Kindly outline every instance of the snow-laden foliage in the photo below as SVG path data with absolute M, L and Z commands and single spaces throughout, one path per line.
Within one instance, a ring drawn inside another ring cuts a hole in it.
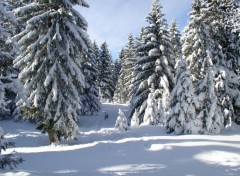
M 155 98 L 154 89 L 150 89 L 151 92 L 149 93 L 147 101 L 147 106 L 145 110 L 145 115 L 144 113 L 143 121 L 142 125 L 154 125 L 158 124 L 160 120 L 158 115 L 157 114 L 157 99 Z
M 100 66 L 99 81 L 100 93 L 100 100 L 103 102 L 112 102 L 113 98 L 114 90 L 114 85 L 113 74 L 114 66 L 110 53 L 108 49 L 108 46 L 106 42 L 105 42 L 101 45 L 100 56 L 100 61 L 101 65 Z
M 209 31 L 202 18 L 200 9 L 201 5 L 199 0 L 196 0 L 193 4 L 193 11 L 191 12 L 190 21 L 188 25 L 185 30 L 185 35 L 184 39 L 183 52 L 184 59 L 186 60 L 187 66 L 191 73 L 194 86 L 194 90 L 196 98 L 198 103 L 195 102 L 196 118 L 202 122 L 201 129 L 197 133 L 202 133 L 206 132 L 219 134 L 223 128 L 224 124 L 224 120 L 222 108 L 218 103 L 217 91 L 215 87 L 216 83 L 215 78 L 218 65 L 223 58 L 223 55 L 221 46 L 213 40 L 211 38 Z
M 240 42 L 239 31 L 234 30 L 235 25 L 232 19 L 234 19 L 234 12 L 238 11 L 240 5 L 238 1 L 233 0 L 219 1 L 210 1 L 204 0 L 201 5 L 201 14 L 203 22 L 206 24 L 209 31 L 209 36 L 217 43 L 221 46 L 223 54 L 223 60 L 222 58 L 216 67 L 219 73 L 218 78 L 225 79 L 221 81 L 224 84 L 219 88 L 221 93 L 218 93 L 219 101 L 223 109 L 227 106 L 223 104 L 230 104 L 228 109 L 225 109 L 232 114 L 233 121 L 240 123 L 240 77 Z
M 16 100 L 22 95 L 20 86 L 18 83 L 17 78 L 17 74 L 16 70 L 13 69 L 13 61 L 16 54 L 16 48 L 14 44 L 10 39 L 13 31 L 14 31 L 14 24 L 15 20 L 13 15 L 10 11 L 6 10 L 8 9 L 8 5 L 5 1 L 1 1 L 0 4 L 0 115 L 0 119 L 5 118 L 11 116 L 14 112 Z
M 82 104 L 81 113 L 81 114 L 86 115 L 92 114 L 95 112 L 99 111 L 100 109 L 99 91 L 96 82 L 97 82 L 99 73 L 97 67 L 96 57 L 94 53 L 94 50 L 92 46 L 89 46 L 88 50 L 88 54 L 83 57 L 84 59 L 83 66 L 83 70 L 85 78 L 86 83 L 83 92 L 80 92 L 80 96 Z
M 124 86 L 123 90 L 126 97 L 122 97 L 124 98 L 124 103 L 126 103 L 130 101 L 132 94 L 132 84 L 134 76 L 135 58 L 135 46 L 133 36 L 130 34 L 128 38 L 128 43 L 125 48 L 124 53 L 125 57 L 122 68 L 125 69 L 120 72 L 124 75 L 123 80 L 124 78 Z M 122 73 L 123 72 L 125 73 Z
M 124 131 L 123 132 L 128 130 L 129 128 L 126 116 L 125 115 L 121 109 L 119 109 L 119 116 L 118 116 L 115 124 L 115 128 L 119 129 L 120 131 Z
M 168 107 L 168 97 L 174 85 L 174 69 L 175 61 L 172 44 L 171 45 L 170 39 L 169 32 L 167 28 L 167 23 L 164 17 L 164 15 L 161 11 L 161 7 L 158 0 L 154 0 L 152 5 L 152 9 L 147 17 L 148 26 L 143 29 L 141 39 L 136 50 L 136 57 L 135 78 L 133 84 L 133 97 L 131 101 L 132 108 L 131 117 L 136 116 L 138 113 L 139 122 L 142 123 L 147 106 L 148 102 L 153 101 L 147 99 L 149 98 L 155 97 L 157 103 L 155 108 L 157 112 L 156 114 L 160 115 L 163 123 L 166 116 L 165 117 Z M 150 89 L 155 89 L 154 96 L 148 96 L 150 92 Z
M 231 19 L 233 24 L 232 24 L 235 31 L 239 33 L 240 33 L 240 6 L 239 3 L 237 9 L 234 10 L 234 14 L 233 19 Z
M 194 102 L 196 98 L 194 94 L 194 90 L 191 78 L 191 74 L 189 70 L 187 70 L 185 61 L 181 59 L 179 59 L 175 67 L 176 71 L 176 79 L 177 81 L 172 92 L 171 91 L 170 100 L 170 111 L 167 122 L 167 132 L 169 133 L 173 132 L 177 134 L 199 134 L 199 133 L 202 129 L 202 123 L 201 119 L 197 119 L 196 116 Z
M 115 99 L 115 102 L 122 103 L 127 103 L 130 101 L 132 94 L 132 84 L 134 77 L 135 57 L 135 46 L 133 36 L 130 34 L 128 38 L 128 43 L 125 48 L 124 48 L 120 54 L 121 62 L 121 68 L 120 73 L 116 87 L 116 91 L 114 99 Z M 118 99 L 117 97 L 118 95 Z
M 115 63 L 115 71 L 114 76 L 115 74 L 114 79 L 118 78 L 117 79 L 115 83 L 115 89 L 114 94 L 113 101 L 117 103 L 123 103 L 124 101 L 124 96 L 125 98 L 123 90 L 124 82 L 123 83 L 124 79 L 123 80 L 124 76 L 122 71 L 123 71 L 124 64 L 123 66 L 124 61 L 125 57 L 124 59 L 124 54 L 125 50 L 123 48 L 119 54 L 118 58 Z
M 182 54 L 181 49 L 182 51 L 181 35 L 179 31 L 178 30 L 178 25 L 175 19 L 173 19 L 169 30 L 170 36 L 170 42 L 172 43 L 174 56 L 176 60 L 176 61 L 181 58 Z
M 84 0 L 61 0 L 57 1 L 53 0 L 50 5 L 47 1 L 35 1 L 22 7 L 15 9 L 15 13 L 19 23 L 26 23 L 25 29 L 13 38 L 17 40 L 21 50 L 21 54 L 14 61 L 16 67 L 20 70 L 19 79 L 23 83 L 29 102 L 22 110 L 25 116 L 27 114 L 33 117 L 38 121 L 39 127 L 48 133 L 50 142 L 58 142 L 57 136 L 67 138 L 75 136 L 79 129 L 77 124 L 79 115 L 77 112 L 81 109 L 82 105 L 80 99 L 79 94 L 85 87 L 85 80 L 82 69 L 83 56 L 88 54 L 88 49 L 91 43 L 86 32 L 87 27 L 87 23 L 83 17 L 73 7 L 74 5 L 89 6 Z
M 100 54 L 100 50 L 95 40 L 93 43 L 93 50 L 96 60 L 96 64 L 97 68 L 101 68 L 100 67 L 101 65 Z M 98 69 L 98 73 L 97 77 L 98 79 L 96 83 L 98 87 L 99 90 L 100 79 L 99 81 L 99 76 L 100 72 L 99 69 Z
M 117 83 L 121 69 L 121 64 L 122 66 L 121 60 L 122 59 L 118 58 L 114 61 L 114 64 L 113 77 L 115 89 L 114 94 L 115 94 Z
M 15 168 L 18 165 L 24 161 L 22 158 L 14 155 L 15 154 L 14 150 L 12 153 L 4 155 L 0 155 L 0 165 L 0 169 L 4 169 L 8 167 L 11 169 Z M 4 151 L 9 147 L 16 145 L 12 142 L 7 141 L 4 137 L 4 133 L 2 128 L 0 126 L 0 154 L 1 154 L 2 150 L 4 150 Z

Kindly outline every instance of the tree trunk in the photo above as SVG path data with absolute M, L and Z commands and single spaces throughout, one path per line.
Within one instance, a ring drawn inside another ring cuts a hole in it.
M 47 132 L 48 134 L 50 145 L 53 144 L 58 144 L 59 142 L 56 132 L 53 130 L 48 130 Z

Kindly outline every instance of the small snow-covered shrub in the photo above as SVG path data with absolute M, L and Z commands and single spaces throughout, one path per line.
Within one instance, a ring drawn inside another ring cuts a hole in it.
M 3 168 L 9 167 L 11 169 L 15 168 L 16 166 L 24 161 L 21 157 L 16 156 L 13 154 L 17 152 L 13 151 L 12 153 L 5 155 L 2 156 L 4 157 L 0 157 L 0 169 L 5 169 Z M 8 142 L 4 137 L 4 134 L 2 129 L 0 126 L 0 153 L 1 155 L 1 151 L 3 150 L 5 151 L 9 146 L 13 146 L 16 145 L 12 142 Z
M 119 115 L 117 119 L 115 124 L 115 128 L 119 129 L 121 131 L 127 131 L 129 128 L 127 121 L 127 119 L 125 115 L 124 114 L 120 108 L 119 110 Z

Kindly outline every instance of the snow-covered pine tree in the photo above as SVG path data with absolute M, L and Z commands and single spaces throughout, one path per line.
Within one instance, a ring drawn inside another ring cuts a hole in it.
M 14 155 L 14 150 L 12 153 L 5 155 L 2 156 L 4 157 L 0 157 L 0 169 L 6 169 L 4 168 L 9 167 L 11 169 L 15 168 L 18 165 L 24 161 L 22 158 Z M 4 133 L 1 127 L 0 128 L 0 155 L 2 151 L 2 150 L 6 150 L 7 148 L 16 145 L 12 142 L 7 141 L 4 137 Z
M 15 101 L 17 92 L 20 91 L 19 86 L 17 81 L 17 77 L 16 72 L 13 68 L 13 62 L 16 52 L 15 45 L 8 39 L 10 39 L 12 34 L 10 32 L 14 31 L 13 25 L 15 20 L 14 19 L 14 15 L 9 11 L 7 11 L 7 4 L 5 1 L 1 1 L 0 4 L 0 119 L 3 118 L 9 117 L 13 112 L 13 110 L 15 106 Z
M 195 119 L 200 120 L 200 118 L 203 123 L 202 129 L 198 129 L 198 133 L 203 133 L 205 132 L 217 134 L 223 129 L 224 124 L 224 120 L 222 111 L 219 105 L 215 87 L 215 83 L 216 67 L 220 61 L 223 57 L 221 46 L 213 40 L 211 38 L 208 30 L 202 19 L 201 12 L 200 14 L 201 5 L 200 0 L 195 0 L 192 5 L 193 10 L 190 14 L 190 21 L 185 30 L 185 34 L 183 42 L 183 55 L 187 63 L 187 66 L 190 71 L 192 75 L 192 80 L 194 85 L 197 101 L 195 101 L 195 105 L 196 115 Z
M 126 116 L 125 115 L 121 109 L 119 109 L 119 115 L 117 119 L 115 124 L 115 128 L 116 128 L 123 132 L 128 130 L 129 128 Z
M 115 89 L 114 94 L 113 101 L 117 103 L 124 103 L 123 88 L 124 84 L 123 80 L 124 76 L 122 72 L 123 70 L 124 54 L 124 49 L 122 49 L 119 54 L 119 58 L 116 60 L 115 65 L 115 73 L 116 75 L 114 79 L 116 79 L 117 76 L 117 81 L 115 85 Z
M 223 0 L 219 1 L 209 0 L 204 0 L 202 1 L 201 12 L 202 18 L 207 26 L 210 34 L 209 34 L 214 41 L 219 43 L 221 46 L 224 54 L 226 55 L 221 63 L 223 65 L 228 67 L 234 71 L 235 73 L 239 72 L 239 61 L 238 61 L 240 53 L 239 44 L 239 34 L 238 32 L 234 32 L 233 27 L 232 20 L 230 20 L 234 18 L 234 13 L 239 7 L 240 3 L 234 0 Z
M 94 54 L 96 58 L 96 62 L 97 68 L 100 68 L 101 63 L 100 60 L 100 50 L 96 42 L 97 41 L 93 41 L 93 48 Z M 98 88 L 99 86 L 99 78 L 98 78 L 97 82 Z M 98 70 L 98 77 L 99 77 L 100 72 Z
M 118 89 L 115 95 L 118 96 L 120 101 L 118 101 L 116 102 L 123 103 L 127 103 L 130 101 L 132 93 L 132 84 L 134 77 L 135 55 L 134 40 L 132 35 L 130 34 L 128 38 L 128 42 L 124 49 L 122 49 L 122 50 L 119 57 L 121 58 L 121 68 L 119 78 L 116 87 Z
M 148 53 L 147 50 L 144 50 L 144 47 L 140 47 L 145 43 L 145 33 L 144 35 L 145 28 L 142 28 L 140 34 L 140 36 L 138 37 L 136 37 L 135 42 L 135 56 L 134 56 L 136 61 L 134 70 L 134 74 L 133 85 L 132 94 L 135 95 L 138 89 L 138 88 L 142 81 L 141 79 L 138 79 L 137 75 L 141 72 L 142 68 L 142 65 L 137 62 L 138 59 L 144 56 L 147 56 Z
M 175 19 L 173 19 L 169 30 L 171 32 L 169 32 L 171 44 L 172 44 L 173 48 L 174 58 L 175 56 L 176 61 L 182 57 L 182 54 L 181 49 L 182 51 L 181 35 L 178 29 L 178 25 Z
M 201 119 L 196 118 L 194 102 L 196 99 L 194 94 L 194 90 L 191 78 L 191 74 L 189 70 L 187 70 L 187 67 L 185 62 L 183 59 L 179 59 L 175 67 L 176 71 L 176 81 L 177 81 L 172 92 L 171 91 L 170 100 L 170 112 L 168 116 L 166 129 L 167 128 L 167 133 L 171 133 L 173 132 L 177 134 L 198 134 L 202 129 L 203 123 Z
M 114 76 L 113 80 L 114 78 L 114 85 L 116 86 L 119 75 L 121 68 L 121 60 L 118 58 L 117 58 L 114 63 L 114 71 L 113 74 L 114 72 L 113 78 Z
M 148 96 L 150 92 L 150 87 L 148 83 L 148 80 L 151 75 L 154 74 L 155 61 L 156 61 L 159 55 L 158 55 L 154 57 L 149 56 L 149 52 L 152 48 L 156 48 L 156 52 L 159 52 L 159 48 L 155 47 L 156 40 L 156 35 L 158 35 L 157 22 L 157 18 L 156 14 L 151 14 L 156 8 L 153 3 L 152 9 L 149 15 L 149 19 L 150 17 L 154 18 L 153 24 L 149 21 L 149 26 L 142 29 L 142 32 L 140 37 L 141 41 L 136 49 L 136 64 L 134 72 L 135 76 L 133 84 L 133 95 L 131 101 L 131 114 L 130 112 L 131 125 L 135 126 L 141 124 L 143 121 L 145 110 L 147 107 L 147 102 Z M 152 24 L 152 29 L 150 28 L 151 24 Z M 138 124 L 135 123 L 137 120 Z M 152 37 L 153 41 L 151 39 Z
M 28 114 L 38 121 L 38 128 L 48 133 L 50 143 L 57 143 L 60 137 L 69 138 L 74 137 L 79 129 L 77 122 L 79 117 L 78 111 L 81 110 L 82 105 L 79 96 L 79 92 L 82 92 L 85 85 L 85 80 L 82 71 L 82 65 L 83 60 L 82 56 L 87 53 L 89 47 L 91 42 L 86 32 L 87 27 L 87 23 L 83 17 L 74 9 L 74 5 L 79 5 L 88 8 L 88 4 L 83 0 L 55 0 L 47 1 L 37 0 L 27 5 L 16 9 L 15 13 L 19 22 L 22 23 L 26 22 L 26 28 L 14 37 L 20 46 L 21 53 L 15 61 L 15 67 L 19 68 L 20 72 L 19 77 L 20 81 L 24 84 L 28 99 L 28 103 L 26 107 L 22 109 L 24 114 Z
M 114 88 L 113 73 L 112 75 L 113 68 L 114 70 L 113 65 L 110 53 L 108 49 L 108 46 L 106 42 L 105 42 L 101 45 L 100 58 L 100 63 L 101 61 L 99 77 L 100 85 L 99 83 L 100 89 L 100 97 L 102 102 L 110 102 L 113 100 Z
M 129 115 L 130 125 L 133 126 L 139 126 L 140 124 L 140 120 L 139 115 L 140 113 L 142 117 L 143 115 L 143 111 L 139 111 L 139 107 L 137 106 L 141 106 L 141 99 L 144 100 L 148 97 L 149 91 L 150 93 L 149 89 L 145 89 L 146 87 L 146 85 L 142 86 L 143 87 L 139 86 L 142 84 L 142 79 L 144 75 L 142 73 L 142 63 L 137 60 L 147 56 L 149 51 L 145 50 L 144 44 L 146 43 L 146 32 L 145 28 L 141 28 L 140 36 L 136 38 L 135 47 L 135 56 L 136 62 L 134 70 L 134 74 L 133 85 L 132 95 L 131 102 L 130 100 L 132 110 L 130 116 Z M 147 105 L 143 104 L 145 108 L 145 106 Z M 141 122 L 141 124 L 143 120 L 142 118 Z
M 221 46 L 223 51 L 224 57 L 217 66 L 219 76 L 223 79 L 222 83 L 223 85 L 219 88 L 221 93 L 218 93 L 219 103 L 224 110 L 226 106 L 233 107 L 226 109 L 227 114 L 232 114 L 233 121 L 234 121 L 240 124 L 240 44 L 239 31 L 234 31 L 233 25 L 229 22 L 234 18 L 234 13 L 239 7 L 239 1 L 231 0 L 213 1 L 215 0 L 203 0 L 201 11 L 202 19 L 208 28 L 210 37 Z
M 132 85 L 134 77 L 134 69 L 136 61 L 135 56 L 135 47 L 134 40 L 132 35 L 131 33 L 128 37 L 128 42 L 125 48 L 124 57 L 125 58 L 123 64 L 124 64 L 123 69 L 124 67 L 123 73 L 124 71 L 124 78 L 123 76 L 124 82 L 123 89 L 125 97 L 123 97 L 123 103 L 128 103 L 130 100 L 132 96 L 132 89 L 133 85 Z
M 150 24 L 144 29 L 143 40 L 142 44 L 137 48 L 136 65 L 135 72 L 137 69 L 137 73 L 135 74 L 134 87 L 133 89 L 134 93 L 133 97 L 131 101 L 132 109 L 130 117 L 138 117 L 141 124 L 143 121 L 145 110 L 147 107 L 147 103 L 150 91 L 150 88 L 155 90 L 154 95 L 158 102 L 156 106 L 158 110 L 157 114 L 156 119 L 160 119 L 161 118 L 163 122 L 165 118 L 165 113 L 167 110 L 167 100 L 171 90 L 172 90 L 174 83 L 174 70 L 175 60 L 174 55 L 172 50 L 172 46 L 169 37 L 169 32 L 167 28 L 167 23 L 161 11 L 161 8 L 158 0 L 154 0 L 152 6 L 150 13 L 147 17 L 147 22 Z M 138 86 L 136 89 L 136 84 Z
M 96 60 L 96 56 L 95 56 L 93 47 L 89 45 L 88 52 L 85 56 L 84 54 L 83 70 L 86 82 L 85 87 L 83 90 L 83 92 L 80 92 L 80 96 L 82 104 L 81 110 L 81 114 L 84 115 L 91 115 L 95 112 L 98 112 L 101 108 L 100 109 L 99 91 L 97 85 L 97 81 L 99 73 L 98 72 Z

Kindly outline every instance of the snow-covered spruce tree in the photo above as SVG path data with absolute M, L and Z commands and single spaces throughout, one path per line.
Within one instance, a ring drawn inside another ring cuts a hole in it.
M 18 165 L 24 161 L 22 158 L 14 155 L 15 154 L 14 150 L 12 153 L 4 155 L 0 157 L 0 169 L 4 169 L 8 167 L 11 169 L 15 168 Z M 4 133 L 1 127 L 0 128 L 0 155 L 3 149 L 4 151 L 9 147 L 16 145 L 12 142 L 7 141 L 4 137 Z
M 175 60 L 173 52 L 171 43 L 169 39 L 169 32 L 167 28 L 167 23 L 161 11 L 161 8 L 158 0 L 153 0 L 152 8 L 147 18 L 147 22 L 150 24 L 144 29 L 143 43 L 137 48 L 136 65 L 137 74 L 135 74 L 135 79 L 133 85 L 133 89 L 134 93 L 133 97 L 131 101 L 132 108 L 131 117 L 138 117 L 140 123 L 142 123 L 145 111 L 147 107 L 147 102 L 148 97 L 154 97 L 158 103 L 156 105 L 158 110 L 157 115 L 155 119 L 161 119 L 163 123 L 165 118 L 165 113 L 167 110 L 168 105 L 167 103 L 169 94 L 173 87 L 174 83 L 174 70 Z M 155 90 L 154 96 L 148 96 L 150 92 L 150 88 Z M 158 120 L 155 122 L 159 123 Z M 138 86 L 136 89 L 136 84 Z
M 145 29 L 146 28 L 142 28 L 140 33 L 139 37 L 136 37 L 135 42 L 135 55 L 134 55 L 136 62 L 135 63 L 134 72 L 133 87 L 132 91 L 132 95 L 135 95 L 138 89 L 138 88 L 142 81 L 141 79 L 137 79 L 137 75 L 141 72 L 142 68 L 142 65 L 136 61 L 138 60 L 138 59 L 144 56 L 147 56 L 148 54 L 147 50 L 144 49 L 144 47 L 140 47 L 145 43 L 145 39 L 146 37 L 144 33 Z
M 112 73 L 114 68 L 113 67 L 111 56 L 109 52 L 107 43 L 105 42 L 101 45 L 100 58 L 100 63 L 101 61 L 99 77 L 100 85 L 99 83 L 100 89 L 100 97 L 102 102 L 110 102 L 113 100 L 114 88 L 113 74 Z
M 99 91 L 97 86 L 98 72 L 95 54 L 94 53 L 93 47 L 89 46 L 88 50 L 88 54 L 84 55 L 83 70 L 85 78 L 85 83 L 86 81 L 85 87 L 83 90 L 83 92 L 80 92 L 80 96 L 82 104 L 81 110 L 81 114 L 84 115 L 91 115 L 95 112 L 97 112 L 101 109 L 100 106 L 99 95 Z
M 134 40 L 132 34 L 130 34 L 128 38 L 128 42 L 125 48 L 124 57 L 125 58 L 123 64 L 125 65 L 121 68 L 124 68 L 124 70 L 122 70 L 124 77 L 123 76 L 124 82 L 123 88 L 124 94 L 127 97 L 123 97 L 123 103 L 127 103 L 130 101 L 132 94 L 132 85 L 134 77 L 134 71 L 135 63 L 136 61 L 134 55 L 135 57 L 135 49 Z
M 142 77 L 145 75 L 141 74 L 142 70 L 142 63 L 137 60 L 143 58 L 141 57 L 145 57 L 148 55 L 148 51 L 144 48 L 146 42 L 145 40 L 146 38 L 145 31 L 146 33 L 145 28 L 141 28 L 140 36 L 136 38 L 135 47 L 135 57 L 136 61 L 134 71 L 133 87 L 132 91 L 132 95 L 131 102 L 130 100 L 132 110 L 130 115 L 129 117 L 130 123 L 131 121 L 131 126 L 139 126 L 140 124 L 139 114 L 141 114 L 142 116 L 143 111 L 140 111 L 138 105 L 139 106 L 141 106 L 141 99 L 144 100 L 147 98 L 150 91 L 149 89 L 145 89 L 146 87 L 146 85 L 139 86 L 142 84 Z M 143 107 L 145 107 L 146 106 L 144 102 Z M 142 118 L 141 122 L 141 124 L 143 120 Z M 138 107 L 138 108 L 134 108 L 134 107 Z M 141 90 L 139 89 L 142 88 Z
M 234 18 L 234 13 L 239 7 L 240 3 L 234 0 L 223 0 L 219 1 L 209 0 L 203 0 L 201 8 L 201 12 L 202 18 L 204 22 L 207 26 L 210 34 L 209 34 L 214 41 L 219 43 L 221 45 L 223 52 L 225 56 L 223 60 L 221 61 L 221 65 L 222 65 L 231 69 L 237 74 L 239 75 L 239 59 L 238 61 L 240 54 L 239 34 L 238 32 L 234 32 L 233 27 L 232 20 L 230 20 Z
M 191 78 L 191 74 L 189 70 L 187 70 L 187 67 L 185 61 L 181 59 L 179 59 L 175 67 L 176 71 L 176 81 L 177 81 L 172 92 L 171 91 L 170 100 L 170 112 L 168 116 L 167 123 L 167 132 L 170 133 L 175 132 L 173 133 L 180 134 L 198 134 L 202 129 L 203 123 L 201 119 L 196 118 L 194 102 L 196 99 L 194 94 L 194 90 Z
M 7 5 L 5 1 L 1 1 L 0 4 L 0 119 L 8 117 L 13 113 L 13 111 L 15 104 L 16 94 L 19 90 L 18 89 L 19 87 L 17 81 L 17 76 L 15 71 L 13 68 L 13 62 L 16 51 L 15 46 L 15 45 L 9 40 L 11 36 L 10 30 L 14 31 L 14 28 L 12 27 L 14 23 L 14 17 L 12 13 L 6 10 L 7 6 Z
M 119 109 L 119 115 L 117 119 L 115 124 L 115 128 L 116 128 L 123 132 L 128 130 L 129 128 L 126 116 L 125 115 L 121 109 Z
M 134 77 L 135 55 L 134 40 L 132 35 L 130 34 L 128 38 L 128 43 L 126 46 L 121 52 L 119 57 L 121 57 L 121 68 L 119 78 L 116 87 L 119 90 L 114 90 L 118 92 L 116 92 L 116 96 L 118 96 L 120 101 L 118 102 L 121 103 L 127 103 L 130 101 L 132 93 L 132 84 Z
M 93 41 L 93 48 L 94 54 L 96 58 L 96 62 L 97 68 L 100 68 L 101 64 L 100 59 L 100 50 L 96 42 L 97 41 Z M 98 79 L 97 80 L 97 84 L 99 90 L 99 76 L 100 72 L 98 69 L 98 73 L 97 77 Z
M 176 61 L 182 57 L 182 54 L 181 49 L 182 51 L 181 35 L 178 29 L 178 27 L 177 23 L 175 19 L 173 19 L 169 30 L 171 32 L 169 32 L 171 44 L 172 44 L 173 48 L 174 58 L 175 56 Z
M 19 8 L 15 10 L 16 15 L 19 23 L 27 21 L 25 30 L 14 37 L 20 46 L 21 53 L 15 61 L 15 67 L 20 69 L 19 80 L 23 83 L 28 99 L 26 106 L 22 110 L 23 114 L 34 118 L 38 123 L 38 128 L 48 133 L 50 143 L 57 143 L 60 137 L 70 138 L 75 136 L 79 129 L 77 124 L 79 114 L 77 113 L 82 107 L 79 95 L 79 92 L 83 92 L 85 85 L 85 80 L 82 71 L 82 65 L 83 60 L 82 56 L 87 53 L 89 47 L 90 41 L 86 31 L 87 23 L 83 17 L 72 6 L 77 5 L 88 7 L 88 4 L 82 0 L 37 0 L 27 5 Z
M 124 55 L 124 49 L 122 49 L 119 54 L 119 58 L 116 60 L 115 65 L 115 72 L 116 76 L 114 78 L 115 80 L 117 76 L 117 81 L 115 85 L 115 89 L 114 94 L 113 101 L 117 103 L 124 103 L 123 87 L 124 85 L 124 75 L 122 73 L 123 69 Z
M 176 63 L 176 59 L 173 51 L 173 47 L 171 41 L 166 19 L 164 18 L 164 14 L 162 14 L 161 10 L 161 6 L 160 8 L 160 17 L 161 15 L 159 26 L 160 24 L 159 31 L 159 35 L 160 37 L 158 41 L 159 41 L 160 45 L 160 58 L 156 61 L 155 66 L 155 70 L 158 80 L 158 84 L 159 84 L 155 89 L 155 96 L 158 100 L 158 110 L 156 119 L 159 119 L 161 123 L 165 125 L 169 104 L 169 97 L 175 83 L 175 81 L 174 76 L 175 72 L 174 68 Z
M 117 83 L 117 82 L 121 68 L 121 61 L 119 58 L 115 60 L 114 65 L 113 75 L 114 74 L 113 76 L 115 88 Z
M 233 23 L 232 25 L 231 22 L 234 17 L 234 13 L 239 7 L 239 1 L 231 0 L 214 1 L 212 0 L 204 0 L 202 4 L 201 11 L 202 19 L 207 26 L 210 34 L 209 35 L 213 40 L 221 45 L 224 57 L 220 62 L 217 67 L 218 71 L 218 77 L 221 77 L 223 79 L 222 84 L 219 88 L 220 93 L 218 93 L 219 103 L 222 107 L 223 110 L 227 106 L 234 108 L 228 108 L 225 110 L 226 114 L 232 114 L 232 120 L 240 124 L 240 58 L 240 44 L 239 31 L 234 31 Z
M 216 93 L 215 84 L 216 84 L 214 79 L 217 71 L 216 66 L 220 61 L 224 57 L 220 45 L 210 38 L 208 30 L 202 19 L 200 11 L 200 0 L 195 0 L 192 5 L 193 10 L 190 14 L 190 21 L 188 25 L 185 30 L 185 34 L 183 42 L 183 55 L 187 63 L 187 66 L 191 73 L 196 95 L 197 100 L 195 101 L 195 105 L 196 115 L 195 119 L 202 121 L 202 129 L 198 128 L 198 133 L 205 133 L 203 132 L 218 134 L 222 130 L 224 125 L 224 121 L 223 114 L 221 108 L 218 103 L 218 99 Z

